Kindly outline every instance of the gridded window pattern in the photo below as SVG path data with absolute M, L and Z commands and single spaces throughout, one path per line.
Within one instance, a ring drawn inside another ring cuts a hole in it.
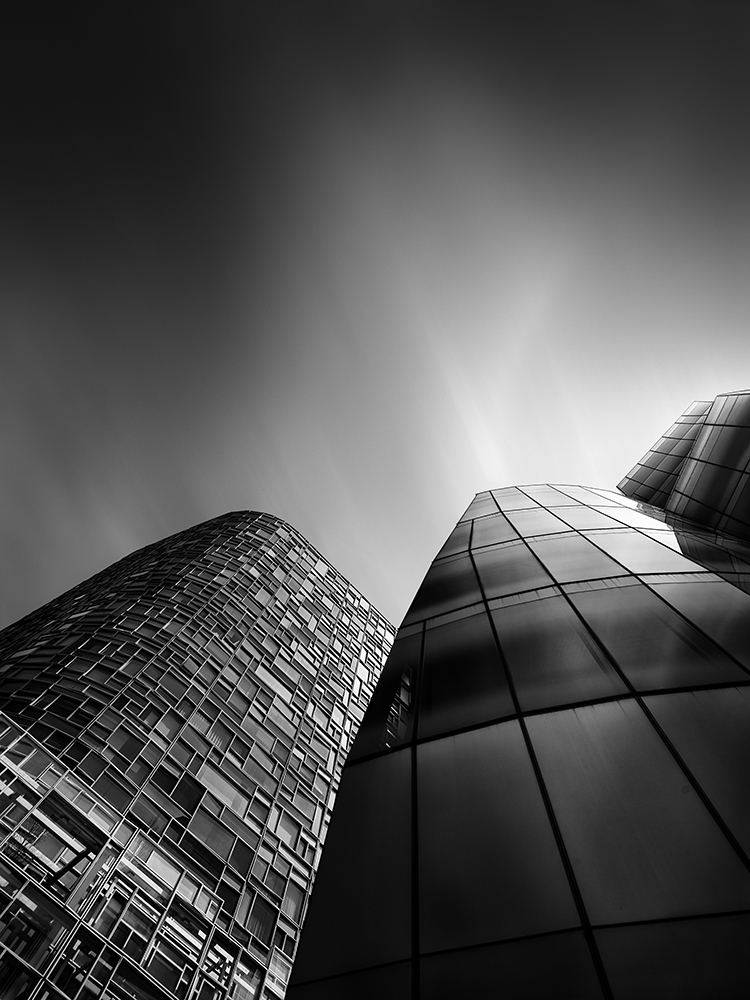
M 0 995 L 27 998 L 238 1000 L 283 996 L 345 757 L 395 636 L 390 624 L 290 526 L 267 514 L 240 512 L 220 517 L 136 552 L 0 634 L 0 972 Z
M 620 483 L 618 487 L 625 495 L 665 509 L 682 470 L 712 405 L 711 401 L 696 401 L 677 420 Z
M 626 496 L 658 506 L 668 512 L 702 524 L 720 533 L 750 540 L 750 391 L 721 394 L 711 403 L 695 403 L 627 476 L 618 486 Z
M 750 539 L 750 392 L 725 394 L 716 398 L 681 472 L 669 502 L 668 509 L 676 514 L 700 521 L 717 530 Z
M 684 1000 L 745 997 L 750 993 L 750 799 L 750 596 L 737 585 L 748 553 L 740 541 L 708 535 L 699 525 L 667 526 L 662 511 L 603 490 L 545 485 L 488 491 L 477 495 L 433 563 L 401 627 L 348 760 L 288 995 L 295 1000 L 376 1000 L 445 1000 L 456 997 Z

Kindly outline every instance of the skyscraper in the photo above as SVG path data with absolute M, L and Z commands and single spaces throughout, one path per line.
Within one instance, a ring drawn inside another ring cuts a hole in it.
M 529 486 L 478 493 L 436 557 L 404 620 L 343 772 L 342 784 L 292 977 L 289 1000 L 453 1000 L 457 997 L 681 1000 L 746 997 L 750 991 L 750 580 L 748 461 L 750 457 L 750 393 L 733 393 L 692 407 L 621 483 L 622 494 L 576 486 Z
M 309 891 L 345 756 L 394 636 L 391 626 L 298 532 L 277 518 L 251 511 L 216 518 L 136 552 L 0 633 L 0 998 L 120 1000 L 238 1000 L 283 996 Z

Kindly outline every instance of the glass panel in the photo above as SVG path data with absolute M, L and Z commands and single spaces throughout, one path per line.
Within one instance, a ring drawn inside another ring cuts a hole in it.
M 502 513 L 497 515 L 478 519 L 474 523 L 472 538 L 472 550 L 487 545 L 511 540 L 518 537 L 517 533 Z
M 508 518 L 520 534 L 525 537 L 558 532 L 565 532 L 569 530 L 568 526 L 553 514 L 544 508 L 538 508 L 527 510 L 511 511 L 507 513 Z
M 507 680 L 487 616 L 484 612 L 426 631 L 418 736 L 422 737 L 515 713 L 507 684 Z
M 494 610 L 492 615 L 506 661 L 509 667 L 521 708 L 525 711 L 624 693 L 627 689 L 563 596 L 555 596 Z
M 596 932 L 596 939 L 615 998 L 637 998 L 641 1000 L 705 1000 L 710 997 L 725 1000 L 744 1000 L 750 993 L 750 968 L 747 951 L 750 928 L 750 916 L 734 916 L 613 928 Z
M 667 547 L 633 529 L 626 528 L 608 532 L 596 531 L 587 536 L 591 541 L 621 563 L 633 573 L 663 573 L 700 571 L 701 567 Z
M 297 966 L 293 967 L 292 982 L 286 995 L 289 1000 L 368 1000 L 411 1000 L 412 995 L 411 976 L 411 963 L 407 962 L 384 968 L 371 969 L 317 983 L 299 984 Z
M 509 487 L 504 489 L 491 491 L 494 498 L 502 511 L 506 511 L 539 506 L 536 501 L 531 499 L 515 487 Z
M 523 542 L 520 541 L 477 551 L 474 556 L 478 572 L 488 599 L 517 592 L 540 588 L 551 585 L 552 581 L 548 575 Z
M 637 704 L 629 700 L 528 717 L 527 724 L 589 916 L 593 924 L 661 918 L 750 907 L 750 875 L 686 780 L 682 772 Z
M 476 496 L 460 519 L 461 522 L 497 512 L 497 506 L 490 493 L 483 493 Z
M 326 846 L 309 904 L 305 930 L 295 963 L 295 973 L 301 980 L 321 978 L 367 966 L 405 959 L 411 955 L 411 751 L 407 749 L 345 768 L 326 841 Z
M 750 854 L 750 798 L 747 793 L 750 783 L 750 688 L 729 688 L 676 694 L 646 698 L 646 703 L 672 743 L 744 849 Z
M 539 485 L 537 486 L 525 486 L 521 487 L 522 491 L 540 503 L 548 507 L 563 505 L 576 505 L 580 502 L 567 496 L 556 488 L 549 485 Z
M 651 517 L 640 511 L 623 506 L 619 506 L 615 509 L 611 507 L 597 505 L 603 512 L 629 526 L 640 528 L 641 527 L 650 528 L 657 527 L 664 523 L 662 519 L 655 517 Z
M 396 638 L 349 755 L 350 761 L 411 739 L 412 696 L 421 653 L 422 636 L 421 631 L 415 635 Z
M 425 957 L 420 960 L 421 1000 L 455 1000 L 459 998 L 484 998 L 507 997 L 513 1000 L 536 1000 L 553 997 L 557 1000 L 599 1000 L 602 995 L 594 965 L 583 934 L 575 931 L 519 941 L 497 944 Z
M 578 925 L 577 913 L 518 722 L 513 721 L 418 745 L 420 945 L 424 951 L 458 947 Z
M 570 599 L 580 611 L 596 635 L 637 690 L 651 690 L 672 687 L 728 682 L 747 679 L 747 675 L 726 657 L 723 652 L 707 640 L 646 587 L 640 585 L 584 592 L 570 595 Z
M 558 488 L 561 492 L 584 503 L 598 506 L 602 504 L 603 500 L 602 496 L 598 493 L 584 487 L 573 485 L 559 485 Z M 626 504 L 632 503 L 629 499 L 621 496 L 617 494 L 618 499 L 607 499 L 606 503 L 611 503 L 622 502 Z
M 682 552 L 683 550 L 673 529 L 660 528 L 662 529 L 653 528 L 651 529 L 640 529 L 643 534 L 654 539 L 664 545 L 668 546 L 678 552 Z M 697 556 L 687 546 L 684 551 L 689 558 L 696 560 Z M 681 537 L 687 537 L 684 533 L 680 533 Z M 695 536 L 688 536 L 692 539 Z
M 695 582 L 658 583 L 653 586 L 655 590 L 744 665 L 750 667 L 750 596 L 740 591 L 727 582 L 706 580 Z
M 611 527 L 618 527 L 618 522 L 609 517 L 601 510 L 596 510 L 590 507 L 580 505 L 580 506 L 561 508 L 554 508 L 553 512 L 571 527 L 577 529 L 587 529 Z
M 403 621 L 404 625 L 481 601 L 481 594 L 471 561 L 468 556 L 460 556 L 433 563 Z
M 471 521 L 459 523 L 449 536 L 447 540 L 436 556 L 436 559 L 458 554 L 468 550 L 471 531 Z
M 578 580 L 612 577 L 627 573 L 624 569 L 595 547 L 586 539 L 577 533 L 558 537 L 538 539 L 529 542 L 530 546 L 558 582 L 567 582 Z

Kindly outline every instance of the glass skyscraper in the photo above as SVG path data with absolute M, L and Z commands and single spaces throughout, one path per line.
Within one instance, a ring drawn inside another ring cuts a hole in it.
M 4 1000 L 247 1000 L 283 996 L 343 762 L 394 637 L 390 624 L 299 533 L 279 519 L 261 513 L 239 512 L 216 518 L 136 552 L 0 633 L 0 997 Z
M 454 1000 L 458 997 L 590 1000 L 695 1000 L 745 998 L 750 994 L 750 537 L 750 393 L 732 393 L 692 407 L 622 482 L 621 493 L 566 485 L 505 488 L 478 493 L 436 557 L 404 620 L 343 772 L 340 791 L 289 989 L 290 1000 Z

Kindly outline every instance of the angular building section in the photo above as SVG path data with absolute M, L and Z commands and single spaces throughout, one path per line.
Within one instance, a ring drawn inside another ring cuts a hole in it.
M 0 634 L 0 997 L 34 1000 L 248 1000 L 283 996 L 344 759 L 394 637 L 390 624 L 287 523 L 265 514 L 241 511 L 215 519 L 137 551 Z
M 750 550 L 742 541 L 606 490 L 544 485 L 479 493 L 437 556 L 407 613 L 349 757 L 288 992 L 289 1000 L 453 1000 L 457 997 L 576 1000 L 694 1000 L 744 998 L 750 993 L 750 599 L 744 590 L 750 570 Z M 717 412 L 732 435 L 744 403 L 728 396 Z
M 750 391 L 738 391 L 717 396 L 713 402 L 696 402 L 624 479 L 618 487 L 626 496 L 643 500 L 670 513 L 687 518 L 718 532 L 750 541 Z

